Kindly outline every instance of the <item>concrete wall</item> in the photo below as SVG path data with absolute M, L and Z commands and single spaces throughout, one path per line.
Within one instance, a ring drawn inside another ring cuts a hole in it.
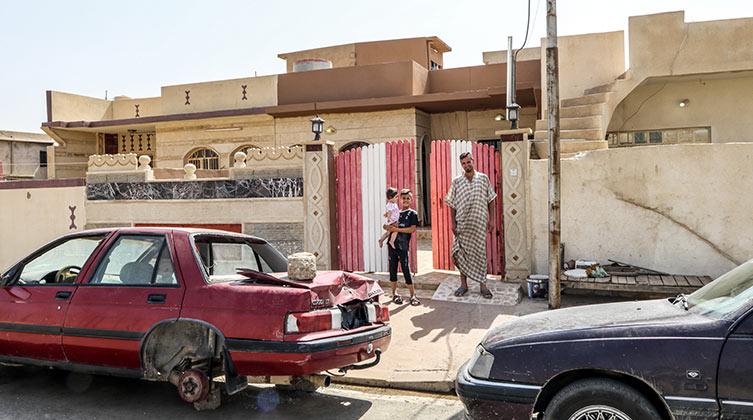
M 51 121 L 91 121 L 108 120 L 112 119 L 112 101 L 61 92 L 49 91 L 48 102 L 51 113 Z
M 608 258 L 675 274 L 708 275 L 714 277 L 753 257 L 753 221 L 750 210 L 753 205 L 753 196 L 747 194 L 753 174 L 753 144 L 694 144 L 601 150 L 562 161 L 562 240 L 566 245 L 565 259 L 585 259 L 608 263 Z M 534 160 L 530 162 L 533 239 L 534 273 L 546 273 L 548 247 L 547 160 Z
M 161 97 L 145 98 L 138 98 L 134 99 L 123 97 L 116 97 L 112 103 L 112 119 L 127 119 L 136 118 L 136 109 L 135 105 L 138 105 L 138 116 L 142 117 L 162 115 Z
M 235 117 L 206 120 L 190 120 L 171 123 L 161 123 L 157 125 L 157 145 L 155 149 L 155 157 L 157 167 L 164 168 L 182 168 L 184 164 L 184 158 L 190 151 L 198 147 L 209 147 L 220 155 L 220 168 L 229 168 L 233 153 L 240 147 L 246 145 L 253 145 L 261 147 L 276 147 L 275 140 L 274 121 L 273 117 L 266 115 L 255 115 L 253 116 Z M 224 127 L 239 127 L 238 131 L 205 131 Z
M 48 147 L 48 162 L 55 167 L 54 174 L 50 173 L 47 177 L 54 178 L 82 178 L 85 174 L 87 164 L 89 156 L 93 155 L 97 153 L 97 145 L 96 132 L 65 131 L 65 143 L 55 147 Z M 56 139 L 61 140 L 61 136 L 57 136 Z M 53 135 L 56 129 L 51 129 Z
M 0 140 L 0 162 L 3 162 L 3 175 L 6 179 L 15 177 L 45 179 L 47 174 L 46 168 L 40 168 L 40 151 L 46 151 L 47 144 L 27 142 L 6 141 Z
M 493 118 L 498 114 L 505 115 L 505 110 L 501 108 L 478 111 L 462 111 L 430 114 L 431 124 L 431 138 L 437 140 L 458 139 L 472 141 L 498 139 L 494 132 L 510 128 L 510 122 L 505 120 L 497 121 Z M 537 114 L 536 108 L 529 107 L 521 109 L 518 125 L 522 128 L 534 128 Z
M 586 89 L 611 82 L 625 72 L 624 45 L 624 35 L 622 31 L 558 37 L 559 59 L 559 66 L 560 100 L 582 96 Z M 541 79 L 544 86 L 546 79 L 546 38 L 541 38 Z M 542 90 L 542 107 L 546 109 L 546 88 Z M 652 42 L 656 42 L 655 38 Z
M 0 272 L 4 270 L 35 249 L 64 234 L 83 229 L 86 222 L 86 210 L 85 206 L 86 190 L 84 186 L 49 188 L 36 188 L 40 183 L 25 181 L 11 184 L 24 184 L 26 187 L 16 187 L 12 189 L 0 189 Z M 76 207 L 75 214 L 76 229 L 71 229 L 71 211 L 68 207 Z
M 543 51 L 540 46 L 521 49 L 516 58 L 518 63 L 525 61 L 536 60 L 540 60 L 546 56 L 542 56 Z M 484 64 L 502 64 L 507 62 L 507 50 L 495 51 L 483 52 L 482 55 Z
M 652 80 L 631 92 L 615 110 L 608 131 L 626 131 L 689 127 L 710 126 L 712 142 L 730 142 L 751 141 L 747 134 L 753 131 L 753 121 L 745 116 L 753 114 L 753 97 L 741 92 L 753 92 L 753 74 L 742 78 L 738 72 L 721 79 L 714 75 L 699 75 L 685 78 L 681 77 L 670 80 L 662 78 Z M 690 101 L 687 106 L 682 108 L 678 105 L 684 98 Z M 655 112 L 658 108 L 663 112 Z
M 640 81 L 647 77 L 665 75 L 678 75 L 726 71 L 747 70 L 753 68 L 753 49 L 750 42 L 753 37 L 753 18 L 735 19 L 688 23 L 684 22 L 684 11 L 629 17 L 629 25 L 630 65 L 634 78 Z
M 239 109 L 270 106 L 277 105 L 277 87 L 278 75 L 255 77 L 178 85 L 161 87 L 162 113 L 166 115 L 234 109 Z M 246 100 L 243 99 L 243 85 L 246 85 Z M 190 91 L 188 105 L 186 103 L 186 91 Z

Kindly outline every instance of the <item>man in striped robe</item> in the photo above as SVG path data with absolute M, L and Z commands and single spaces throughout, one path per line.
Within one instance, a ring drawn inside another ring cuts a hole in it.
M 493 230 L 493 222 L 489 215 L 493 215 L 495 194 L 487 175 L 474 171 L 474 161 L 470 152 L 460 154 L 460 160 L 464 173 L 452 180 L 451 186 L 444 201 L 451 208 L 452 226 L 454 238 L 451 255 L 454 264 L 460 272 L 461 285 L 454 294 L 459 297 L 465 295 L 468 290 L 468 279 L 478 282 L 482 296 L 488 299 L 492 299 L 492 293 L 486 286 L 487 261 L 486 246 L 486 234 Z

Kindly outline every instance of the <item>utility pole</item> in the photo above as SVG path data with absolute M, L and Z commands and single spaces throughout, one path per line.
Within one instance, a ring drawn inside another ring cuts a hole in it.
M 560 201 L 560 136 L 558 55 L 556 17 L 556 0 L 547 0 L 547 37 L 546 60 L 547 110 L 549 162 L 549 281 L 548 297 L 549 301 L 549 309 L 558 309 L 561 305 L 560 296 L 561 290 L 560 283 L 562 264 L 560 253 L 561 232 Z

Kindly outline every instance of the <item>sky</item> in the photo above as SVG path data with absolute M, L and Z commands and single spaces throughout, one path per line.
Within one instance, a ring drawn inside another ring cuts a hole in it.
M 529 0 L 467 0 L 463 1 L 383 0 L 376 2 L 332 0 L 307 1 L 287 0 L 264 2 L 247 0 L 181 1 L 166 0 L 92 1 L 75 0 L 55 1 L 28 0 L 23 1 L 0 0 L 0 14 L 3 18 L 0 45 L 0 130 L 40 132 L 40 124 L 46 120 L 45 90 L 53 90 L 101 98 L 125 95 L 136 98 L 160 96 L 160 87 L 169 85 L 285 73 L 285 62 L 276 56 L 281 53 L 356 42 L 427 36 L 438 36 L 453 49 L 444 56 L 444 68 L 482 65 L 482 52 L 506 49 L 508 35 L 513 37 L 514 48 L 520 48 L 526 33 Z M 698 0 L 559 0 L 557 4 L 557 31 L 560 36 L 621 30 L 627 31 L 629 16 L 684 10 L 686 22 L 753 17 L 753 2 L 733 0 L 702 1 Z M 530 33 L 526 47 L 539 46 L 546 35 L 546 0 L 530 0 Z

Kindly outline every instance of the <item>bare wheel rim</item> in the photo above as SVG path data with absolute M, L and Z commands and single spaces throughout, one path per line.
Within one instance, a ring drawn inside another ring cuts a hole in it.
M 570 416 L 569 420 L 633 420 L 629 416 L 616 408 L 602 405 L 590 405 L 579 410 Z

